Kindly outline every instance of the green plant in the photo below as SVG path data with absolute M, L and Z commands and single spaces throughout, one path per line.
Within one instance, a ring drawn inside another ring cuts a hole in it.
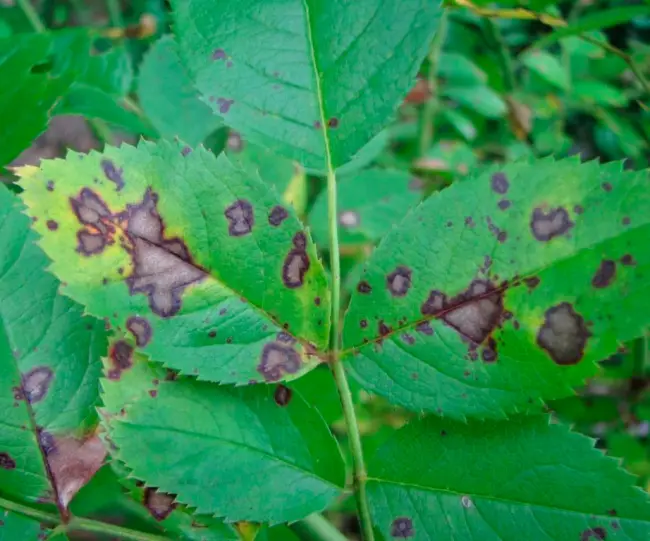
M 650 195 L 647 170 L 568 157 L 568 115 L 550 107 L 532 122 L 528 110 L 558 90 L 562 107 L 600 117 L 648 96 L 644 70 L 630 54 L 615 56 L 633 67 L 634 89 L 590 88 L 571 67 L 615 47 L 588 33 L 649 13 L 641 7 L 583 19 L 541 39 L 540 48 L 560 40 L 563 51 L 521 48 L 516 60 L 503 28 L 489 17 L 511 15 L 563 27 L 565 19 L 544 1 L 528 9 L 496 9 L 459 1 L 466 11 L 419 0 L 344 2 L 172 1 L 173 34 L 158 39 L 140 62 L 136 104 L 131 96 L 133 55 L 123 45 L 98 54 L 100 31 L 83 29 L 47 32 L 28 2 L 20 4 L 38 32 L 0 43 L 0 73 L 15 79 L 15 92 L 0 93 L 1 116 L 27 102 L 26 119 L 0 131 L 2 165 L 8 163 L 42 130 L 49 115 L 78 113 L 91 119 L 96 133 L 109 141 L 118 127 L 151 139 L 12 168 L 20 181 L 0 190 L 0 401 L 6 413 L 0 436 L 0 539 L 74 539 L 97 534 L 123 539 L 343 539 L 322 511 L 354 514 L 364 541 L 399 539 L 645 540 L 650 534 L 650 499 L 631 474 L 567 423 L 589 423 L 574 390 L 597 378 L 646 374 L 647 289 L 650 282 Z M 473 48 L 476 35 L 491 44 L 494 55 L 480 67 L 449 42 Z M 629 156 L 642 167 L 648 153 L 639 128 L 630 120 Z M 630 440 L 613 429 L 610 448 L 629 458 Z M 645 394 L 628 400 L 637 418 L 650 418 Z M 115 1 L 107 3 L 113 25 L 128 24 Z M 646 476 L 643 445 L 634 473 Z M 608 403 L 595 418 L 616 421 Z M 500 74 L 501 88 L 492 88 L 487 72 Z M 417 73 L 424 98 L 411 91 Z M 462 139 L 447 144 L 441 135 L 452 132 Z M 390 122 L 406 96 L 399 123 Z M 630 370 L 611 359 L 632 358 Z

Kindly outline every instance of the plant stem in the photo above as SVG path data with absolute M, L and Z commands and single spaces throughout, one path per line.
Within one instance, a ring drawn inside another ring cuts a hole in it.
M 29 0 L 17 0 L 18 5 L 30 23 L 32 27 L 36 32 L 41 33 L 45 32 L 46 28 L 35 9 Z
M 424 156 L 430 147 L 433 139 L 434 131 L 434 124 L 435 116 L 439 108 L 439 97 L 437 80 L 437 76 L 439 60 L 446 37 L 447 31 L 447 11 L 443 10 L 440 19 L 438 28 L 432 41 L 428 57 L 428 70 L 427 85 L 431 93 L 430 97 L 424 105 L 420 121 L 419 156 Z
M 66 531 L 87 532 L 93 532 L 102 534 L 102 536 L 135 541 L 168 541 L 168 537 L 161 536 L 157 535 L 133 530 L 119 526 L 90 519 L 80 518 L 75 517 L 67 524 Z
M 107 7 L 111 24 L 114 27 L 123 28 L 124 24 L 119 3 L 119 0 L 107 0 Z
M 484 30 L 491 41 L 496 45 L 496 49 L 504 81 L 506 93 L 510 93 L 516 88 L 516 81 L 512 58 L 510 51 L 496 22 L 487 17 L 484 21 Z
M 339 357 L 339 330 L 341 281 L 339 248 L 336 180 L 335 173 L 330 163 L 327 179 L 328 213 L 330 268 L 332 276 L 332 330 L 330 342 L 331 368 L 341 401 L 351 450 L 353 458 L 354 482 L 359 514 L 359 518 L 362 528 L 364 541 L 374 541 L 373 533 L 366 491 L 366 484 L 367 474 L 362 449 L 360 433 L 355 413 L 353 399 L 343 366 Z
M 291 529 L 297 533 L 300 537 L 316 541 L 347 541 L 347 539 L 333 524 L 320 514 L 315 513 L 296 523 L 291 525 Z
M 49 524 L 58 524 L 62 521 L 59 516 L 43 511 L 2 498 L 0 498 L 0 509 L 3 509 L 29 517 L 41 522 Z

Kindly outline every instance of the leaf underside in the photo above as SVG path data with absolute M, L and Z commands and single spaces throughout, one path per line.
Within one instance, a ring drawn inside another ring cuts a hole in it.
M 19 171 L 25 191 L 22 195 L 30 214 L 37 218 L 33 228 L 41 235 L 40 245 L 53 261 L 51 271 L 66 283 L 63 292 L 84 305 L 89 313 L 106 319 L 107 325 L 129 336 L 110 352 L 115 367 L 110 377 L 120 378 L 124 352 L 137 346 L 155 361 L 201 379 L 239 384 L 295 378 L 320 362 L 315 352 L 327 345 L 329 294 L 327 280 L 311 239 L 302 228 L 292 209 L 282 204 L 254 170 L 236 167 L 224 154 L 217 157 L 201 147 L 195 150 L 163 141 L 156 145 L 144 142 L 137 147 L 107 148 L 103 154 L 69 154 L 66 160 L 43 161 L 41 168 L 25 167 Z
M 324 509 L 344 488 L 345 471 L 338 445 L 321 416 L 297 394 L 282 386 L 251 386 L 240 388 L 212 385 L 183 377 L 174 380 L 164 379 L 165 373 L 135 353 L 131 366 L 119 381 L 108 379 L 103 381 L 104 416 L 108 439 L 115 448 L 114 455 L 132 471 L 132 476 L 166 493 L 176 495 L 176 501 L 189 505 L 199 513 L 225 517 L 227 521 L 244 520 L 276 523 L 295 520 Z M 291 494 L 287 497 L 286 486 L 291 487 Z
M 298 0 L 283 2 L 258 2 L 251 0 L 222 4 L 215 8 L 211 0 L 172 1 L 175 32 L 181 56 L 205 102 L 230 126 L 241 132 L 251 141 L 294 159 L 309 169 L 323 171 L 343 165 L 388 123 L 395 110 L 412 85 L 437 24 L 440 8 L 437 2 L 421 2 L 417 0 L 369 0 L 357 2 Z
M 469 541 L 514 541 L 524 539 L 552 541 L 580 540 L 585 541 L 609 540 L 644 541 L 650 536 L 650 508 L 648 495 L 634 485 L 632 476 L 618 467 L 617 462 L 593 448 L 593 441 L 562 426 L 550 424 L 544 415 L 503 421 L 475 422 L 471 424 L 431 418 L 416 422 L 396 433 L 369 461 L 368 493 L 373 523 L 386 539 L 445 539 Z
M 650 199 L 646 172 L 621 172 L 621 165 L 544 160 L 529 164 L 522 163 L 496 167 L 434 195 L 406 218 L 400 227 L 388 235 L 370 259 L 346 315 L 343 338 L 349 371 L 368 389 L 410 409 L 432 411 L 459 419 L 468 416 L 498 418 L 517 411 L 541 409 L 541 400 L 565 397 L 596 372 L 595 362 L 611 356 L 622 343 L 638 336 L 650 321 L 646 305 L 650 259 L 647 240 L 650 229 Z

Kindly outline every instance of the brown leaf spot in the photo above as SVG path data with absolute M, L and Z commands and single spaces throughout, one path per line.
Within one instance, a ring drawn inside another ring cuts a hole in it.
M 360 320 L 360 327 L 363 328 L 367 328 L 368 324 L 368 321 L 364 319 Z
M 476 225 L 471 216 L 467 216 L 464 221 L 464 223 L 467 227 L 472 228 Z
M 88 483 L 98 469 L 102 466 L 106 453 L 104 445 L 98 435 L 94 435 L 85 440 L 78 440 L 74 438 L 58 438 L 49 445 L 49 451 L 47 455 L 47 461 L 55 483 L 56 492 L 60 506 L 65 509 L 69 503 L 79 490 Z
M 71 206 L 79 222 L 85 227 L 79 230 L 77 234 L 78 242 L 77 251 L 87 256 L 100 253 L 109 242 L 112 242 L 111 237 L 116 230 L 110 220 L 112 216 L 107 206 L 97 194 L 88 188 L 83 188 L 80 193 L 76 198 L 70 198 Z
M 269 214 L 268 217 L 269 224 L 275 227 L 279 226 L 284 220 L 288 218 L 289 214 L 287 210 L 281 205 L 275 205 Z
M 22 377 L 22 388 L 25 396 L 29 403 L 35 403 L 43 399 L 46 395 L 53 377 L 52 369 L 46 366 L 41 366 L 31 370 Z
M 412 520 L 407 517 L 397 517 L 391 524 L 390 534 L 393 538 L 400 539 L 405 539 L 410 538 L 415 536 L 415 532 Z
M 362 294 L 368 294 L 372 292 L 372 288 L 368 282 L 364 280 L 361 280 L 357 285 L 357 291 Z
M 299 354 L 291 345 L 280 341 L 267 343 L 263 348 L 261 357 L 261 361 L 256 370 L 263 376 L 266 381 L 277 381 L 283 378 L 283 374 L 291 374 L 295 373 L 299 370 L 301 363 L 301 359 Z
M 313 124 L 314 128 L 317 129 L 317 130 L 322 128 L 322 125 L 320 121 L 315 121 Z
M 229 113 L 228 112 L 230 108 L 234 103 L 234 100 L 230 100 L 225 98 L 219 98 L 217 99 L 217 103 L 219 106 L 219 112 L 223 114 Z
M 274 400 L 278 406 L 284 407 L 287 406 L 292 396 L 292 391 L 287 387 L 283 385 L 278 385 L 275 390 L 274 395 Z
M 214 50 L 211 56 L 212 60 L 221 60 L 226 58 L 227 56 L 224 50 L 220 48 Z
M 536 276 L 530 276 L 532 277 L 528 277 L 524 278 L 524 282 L 530 290 L 534 289 L 538 286 L 540 282 L 540 278 Z
M 530 226 L 533 235 L 537 240 L 545 242 L 563 234 L 570 230 L 575 224 L 570 220 L 568 212 L 563 207 L 559 207 L 546 212 L 540 208 L 535 208 L 531 217 Z
M 207 274 L 193 263 L 186 246 L 179 238 L 165 238 L 163 221 L 157 211 L 157 195 L 148 189 L 140 205 L 127 205 L 126 217 L 127 221 L 127 234 L 132 243 L 133 273 L 126 279 L 131 295 L 142 293 L 149 297 L 149 305 L 154 313 L 162 317 L 171 317 L 181 309 L 181 297 L 185 288 L 203 279 Z
M 425 335 L 431 336 L 434 334 L 433 329 L 428 321 L 425 321 L 418 323 L 415 328 L 417 332 L 419 332 Z
M 504 210 L 508 209 L 511 205 L 511 204 L 510 200 L 505 199 L 498 201 L 498 207 L 500 210 Z
M 629 217 L 626 216 L 622 218 L 622 224 L 626 226 L 629 225 L 630 225 L 631 221 Z
M 297 288 L 303 285 L 304 281 L 304 277 L 310 266 L 310 260 L 306 252 L 306 238 L 303 232 L 297 232 L 293 239 L 294 248 L 292 248 L 286 257 L 283 264 L 282 275 L 283 282 L 287 288 Z
M 100 164 L 105 176 L 109 181 L 113 182 L 116 186 L 116 191 L 121 191 L 124 186 L 123 169 L 121 168 L 118 169 L 112 161 L 107 159 L 103 159 Z
M 143 503 L 149 512 L 156 521 L 162 521 L 168 517 L 171 512 L 175 509 L 176 505 L 174 502 L 175 496 L 163 492 L 159 492 L 152 488 L 146 488 L 144 494 L 144 498 Z
M 604 191 L 608 192 L 612 191 L 612 187 L 611 183 L 607 182 L 603 182 L 601 186 Z
M 390 334 L 391 330 L 391 328 L 387 325 L 385 323 L 382 319 L 378 323 L 378 330 L 380 335 L 383 336 Z
M 445 305 L 446 297 L 441 291 L 437 290 L 431 290 L 427 299 L 421 306 L 421 314 L 429 316 L 435 316 L 443 309 Z
M 547 352 L 556 364 L 563 365 L 570 365 L 578 363 L 583 357 L 584 349 L 588 339 L 591 335 L 585 324 L 584 319 L 576 312 L 571 304 L 564 302 L 550 308 L 546 311 L 544 324 L 540 328 L 537 335 L 537 344 Z
M 109 358 L 113 367 L 113 369 L 109 371 L 108 375 L 109 379 L 117 380 L 120 379 L 121 372 L 130 368 L 132 365 L 133 347 L 123 340 L 119 340 L 113 344 L 109 351 Z
M 16 462 L 8 453 L 4 452 L 0 452 L 0 468 L 8 470 L 16 469 Z
M 635 266 L 636 262 L 634 258 L 631 254 L 626 254 L 621 257 L 621 263 L 626 266 Z
M 58 229 L 59 225 L 55 220 L 49 219 L 51 220 L 47 220 L 46 225 L 49 231 L 55 231 Z
M 590 528 L 582 532 L 580 537 L 580 541 L 591 541 L 604 540 L 607 538 L 607 534 L 606 530 L 602 527 L 593 527 L 595 528 Z
M 54 181 L 50 180 L 48 180 L 46 184 L 46 190 L 50 192 L 53 192 L 55 187 L 55 185 Z
M 591 283 L 594 288 L 604 288 L 608 286 L 612 283 L 616 273 L 616 265 L 615 261 L 611 260 L 603 260 L 600 265 L 593 277 Z
M 186 156 L 189 155 L 192 151 L 191 147 L 187 146 L 184 146 L 181 150 L 181 154 L 182 156 Z
M 575 205 L 574 208 L 574 212 L 579 215 L 583 213 L 584 212 L 584 208 L 580 205 Z
M 128 317 L 126 324 L 127 329 L 132 333 L 136 340 L 137 347 L 145 347 L 150 342 L 152 335 L 152 329 L 147 319 L 137 316 Z
M 315 296 L 314 301 L 315 306 L 320 306 L 321 302 L 321 298 L 320 297 L 316 297 Z
M 339 124 L 339 119 L 334 117 L 330 119 L 329 119 L 327 124 L 329 128 L 337 128 Z
M 249 234 L 251 232 L 254 225 L 254 215 L 252 206 L 247 200 L 237 200 L 224 211 L 225 216 L 229 222 L 228 231 L 230 236 L 241 236 Z
M 412 271 L 407 267 L 403 266 L 399 266 L 387 276 L 386 281 L 387 287 L 393 296 L 398 297 L 402 297 L 406 295 L 411 285 L 411 277 Z
M 491 187 L 493 191 L 499 194 L 504 194 L 508 191 L 509 187 L 509 183 L 505 174 L 501 172 L 497 172 L 492 175 L 491 180 Z

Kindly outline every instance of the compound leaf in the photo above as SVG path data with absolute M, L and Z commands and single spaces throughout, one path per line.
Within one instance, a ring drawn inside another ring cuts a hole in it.
M 242 384 L 255 380 L 275 381 L 298 376 L 317 364 L 316 350 L 327 345 L 329 293 L 327 279 L 308 234 L 303 230 L 292 209 L 281 204 L 272 189 L 251 168 L 239 169 L 223 154 L 218 157 L 202 148 L 194 150 L 164 141 L 157 145 L 143 142 L 137 148 L 126 146 L 84 156 L 70 152 L 66 160 L 43 161 L 41 168 L 27 167 L 20 169 L 29 212 L 39 220 L 33 226 L 42 237 L 40 244 L 53 261 L 52 270 L 66 284 L 62 291 L 86 306 L 89 313 L 106 319 L 110 327 L 130 333 L 129 346 L 137 345 L 153 359 L 187 374 L 195 374 L 201 379 Z M 118 378 L 121 367 L 118 353 L 114 376 Z
M 340 451 L 323 418 L 296 393 L 281 385 L 275 387 L 258 385 L 243 387 L 217 386 L 183 377 L 173 380 L 165 379 L 156 366 L 148 364 L 143 356 L 131 352 L 129 367 L 119 381 L 108 379 L 103 381 L 106 424 L 110 441 L 116 448 L 114 456 L 125 463 L 135 477 L 165 493 L 175 495 L 176 501 L 194 507 L 199 513 L 225 517 L 228 521 L 245 520 L 277 523 L 296 520 L 325 508 L 344 488 L 345 471 Z M 107 361 L 108 374 L 112 369 L 111 362 Z M 287 495 L 286 486 L 291 487 L 291 494 Z
M 415 0 L 369 0 L 361 2 L 306 0 L 259 2 L 252 0 L 221 4 L 216 9 L 211 0 L 173 1 L 176 37 L 184 60 L 205 102 L 230 125 L 255 143 L 292 158 L 310 169 L 322 171 L 343 165 L 387 124 L 398 105 L 411 87 L 436 27 L 440 9 L 438 3 Z
M 572 394 L 572 388 L 596 373 L 596 362 L 612 355 L 622 343 L 641 335 L 650 318 L 644 306 L 649 283 L 650 255 L 646 240 L 650 230 L 650 199 L 646 172 L 623 172 L 620 162 L 601 166 L 594 162 L 582 164 L 573 159 L 556 162 L 550 160 L 493 167 L 432 196 L 387 236 L 374 253 L 352 299 L 342 334 L 350 372 L 367 388 L 405 407 L 461 418 L 465 416 L 498 417 L 524 409 L 539 409 L 542 399 L 561 398 Z
M 65 508 L 73 496 L 101 464 L 105 453 L 97 437 L 79 438 L 79 433 L 87 432 L 97 421 L 95 409 L 98 398 L 98 382 L 101 371 L 100 356 L 106 349 L 105 331 L 99 321 L 83 316 L 81 307 L 69 299 L 58 294 L 59 282 L 44 270 L 48 260 L 34 243 L 36 235 L 29 230 L 29 219 L 20 212 L 18 201 L 6 188 L 0 186 L 0 251 L 3 255 L 0 265 L 0 405 L 4 414 L 0 440 L 0 484 L 4 496 L 29 503 L 56 502 L 60 508 Z
M 503 421 L 463 423 L 431 418 L 416 422 L 399 431 L 375 453 L 368 464 L 369 478 L 367 487 L 373 523 L 386 539 L 454 539 L 472 541 L 512 541 L 527 539 L 555 541 L 576 540 L 591 541 L 606 540 L 644 541 L 650 536 L 650 506 L 647 494 L 635 486 L 633 476 L 619 468 L 616 461 L 593 448 L 593 440 L 568 430 L 565 426 L 550 424 L 544 415 Z

